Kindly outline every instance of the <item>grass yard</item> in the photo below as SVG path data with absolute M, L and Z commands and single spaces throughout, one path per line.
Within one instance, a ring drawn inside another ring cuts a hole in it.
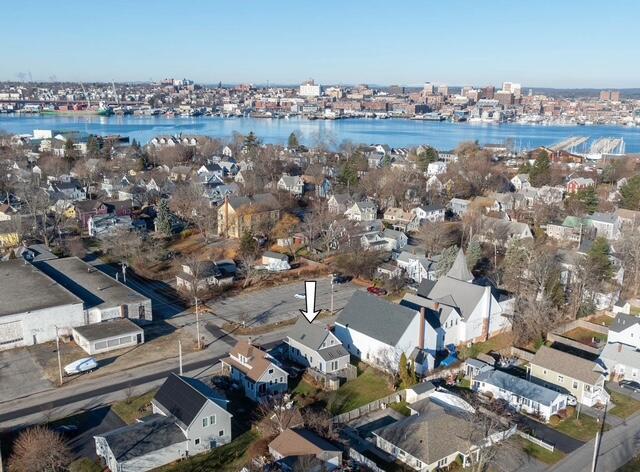
M 345 383 L 336 391 L 331 394 L 328 403 L 328 408 L 331 413 L 335 415 L 347 412 L 365 404 L 393 393 L 393 391 L 390 387 L 387 375 L 371 367 L 367 367 L 357 378 Z
M 151 413 L 151 408 L 150 403 L 157 390 L 155 389 L 140 396 L 130 398 L 129 400 L 123 400 L 112 405 L 112 409 L 126 424 L 133 424 L 138 419 Z
M 257 454 L 253 454 L 252 447 L 260 440 L 260 436 L 255 430 L 250 430 L 239 436 L 230 443 L 215 449 L 209 453 L 197 455 L 187 460 L 166 466 L 157 470 L 160 472 L 204 472 L 208 471 L 227 472 L 235 472 L 242 469 Z
M 69 472 L 102 472 L 103 468 L 95 462 L 87 458 L 84 458 L 73 461 L 68 467 Z
M 595 436 L 600 426 L 596 419 L 581 412 L 579 419 L 576 419 L 575 415 L 562 421 L 556 426 L 548 425 L 565 434 L 581 441 L 589 441 Z M 605 424 L 605 430 L 607 429 Z
M 562 334 L 566 337 L 586 345 L 592 345 L 594 338 L 596 343 L 602 342 L 606 342 L 607 336 L 603 334 L 580 327 L 579 327 Z
M 406 401 L 400 401 L 402 402 L 397 402 L 389 404 L 389 407 L 393 409 L 401 414 L 405 416 L 410 416 L 411 412 L 408 406 L 407 405 Z
M 527 455 L 532 457 L 548 465 L 554 464 L 564 457 L 566 455 L 564 453 L 556 449 L 552 452 L 527 440 L 523 438 L 517 438 L 523 450 Z
M 493 351 L 498 351 L 510 347 L 513 343 L 513 337 L 511 333 L 503 333 L 487 340 L 487 341 L 479 343 L 474 343 L 470 348 L 464 347 L 459 351 L 459 357 L 464 360 L 464 359 L 476 357 L 479 353 L 487 353 Z
M 610 392 L 611 398 L 611 402 L 615 404 L 614 408 L 609 411 L 612 414 L 621 418 L 627 418 L 631 416 L 640 410 L 640 401 L 636 400 L 631 397 L 615 391 Z
M 315 394 L 318 390 L 317 388 L 305 380 L 301 379 L 298 384 L 291 392 L 296 396 L 309 396 Z
M 638 456 L 637 456 L 618 470 L 618 472 L 640 472 L 640 455 Z
M 615 319 L 614 317 L 606 315 L 600 315 L 598 316 L 590 319 L 589 321 L 595 324 L 599 325 L 603 325 L 608 327 L 612 325 Z

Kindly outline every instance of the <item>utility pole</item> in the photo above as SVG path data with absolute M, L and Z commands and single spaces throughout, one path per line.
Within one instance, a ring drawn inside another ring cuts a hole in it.
M 330 308 L 332 316 L 334 313 L 334 290 L 333 292 L 334 284 L 334 274 L 332 274 L 330 275 L 331 279 L 330 283 L 331 287 L 331 303 Z
M 196 321 L 197 341 L 197 347 L 199 351 L 201 348 L 200 330 L 199 323 L 198 301 L 197 295 L 195 298 L 195 307 Z
M 182 377 L 183 374 L 183 370 L 182 353 L 182 349 L 181 342 L 179 339 L 178 343 L 179 351 L 179 372 Z M 1 469 L 0 472 L 2 472 Z
M 57 325 L 55 326 L 56 334 L 56 346 L 57 356 L 59 371 L 59 378 L 60 386 L 64 385 L 63 384 L 63 377 L 61 359 L 59 340 L 58 329 Z
M 126 272 L 127 266 L 125 262 L 122 262 L 121 264 L 122 268 L 123 280 L 124 284 L 126 284 Z
M 605 403 L 603 413 L 601 417 L 596 420 L 599 422 L 601 422 L 597 431 L 595 439 L 593 456 L 592 463 L 591 472 L 596 472 L 597 463 L 597 459 L 599 452 L 601 439 L 604 429 L 607 410 L 609 400 L 608 397 Z

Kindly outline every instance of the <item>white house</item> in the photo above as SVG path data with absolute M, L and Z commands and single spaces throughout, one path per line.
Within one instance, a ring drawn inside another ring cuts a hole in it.
M 529 179 L 529 174 L 518 174 L 512 178 L 511 182 L 514 188 L 517 192 L 527 188 L 531 187 L 531 185 Z
M 445 217 L 445 208 L 440 205 L 430 205 L 426 206 L 416 207 L 410 211 L 415 214 L 418 219 L 420 224 L 426 221 L 433 222 L 440 222 L 444 221 Z
M 301 176 L 292 176 L 287 174 L 283 174 L 277 183 L 277 189 L 288 192 L 295 196 L 302 196 L 304 192 L 304 182 Z
M 270 251 L 266 251 L 262 256 L 261 261 L 262 265 L 265 266 L 268 270 L 276 272 L 288 270 L 292 267 L 289 264 L 287 255 Z
M 447 163 L 446 163 L 442 161 L 435 161 L 437 162 L 432 162 L 428 164 L 427 169 L 427 176 L 430 177 L 440 175 L 446 173 L 447 169 Z
M 362 201 L 354 204 L 345 211 L 344 214 L 349 220 L 354 221 L 372 221 L 376 219 L 377 215 L 377 207 L 374 202 L 368 201 Z
M 409 278 L 418 283 L 421 283 L 423 279 L 436 280 L 436 261 L 423 256 L 416 255 L 406 251 L 402 251 L 396 260 L 397 266 L 401 268 Z
M 551 417 L 567 407 L 567 395 L 545 387 L 541 385 L 512 375 L 502 371 L 492 369 L 481 372 L 476 376 L 472 378 L 471 390 L 484 394 L 490 394 L 493 400 L 500 399 L 505 400 L 513 409 L 537 416 L 548 422 Z
M 468 211 L 470 203 L 470 200 L 463 199 L 457 198 L 452 198 L 449 202 L 449 208 L 453 214 L 460 217 L 464 215 Z

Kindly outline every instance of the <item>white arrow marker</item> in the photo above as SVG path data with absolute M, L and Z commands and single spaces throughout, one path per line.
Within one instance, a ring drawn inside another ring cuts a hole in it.
M 316 311 L 315 309 L 316 287 L 316 281 L 305 281 L 306 310 L 299 310 L 311 324 L 320 312 L 320 310 Z

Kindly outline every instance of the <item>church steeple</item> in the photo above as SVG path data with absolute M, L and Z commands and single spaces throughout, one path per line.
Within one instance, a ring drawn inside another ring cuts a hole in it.
M 468 282 L 472 282 L 474 279 L 474 277 L 468 268 L 465 256 L 462 248 L 460 248 L 455 260 L 451 268 L 447 273 L 447 276 L 453 278 L 464 281 Z

